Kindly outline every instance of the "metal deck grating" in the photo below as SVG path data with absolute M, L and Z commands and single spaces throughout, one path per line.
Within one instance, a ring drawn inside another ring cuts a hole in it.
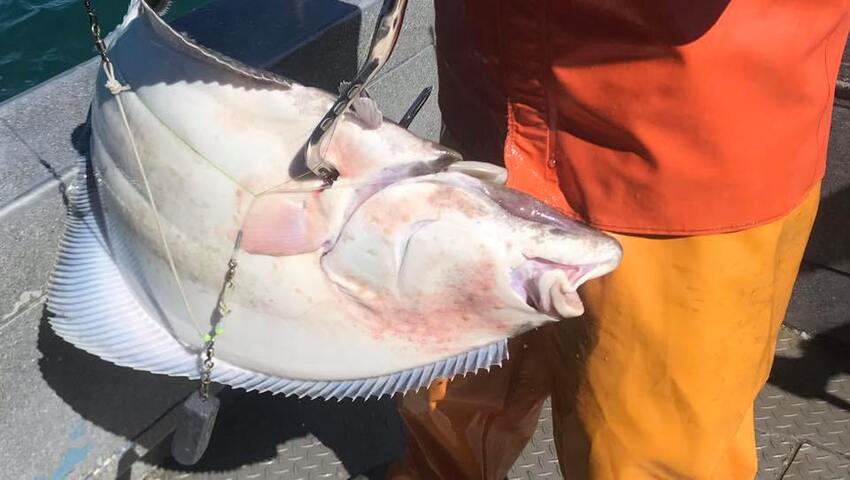
M 284 480 L 347 479 L 354 475 L 366 472 L 363 478 L 378 479 L 381 473 L 369 475 L 368 470 L 400 456 L 404 447 L 404 430 L 391 402 L 328 404 L 285 399 L 263 395 L 246 395 L 224 411 L 206 459 L 190 472 L 166 460 L 152 461 L 143 477 L 147 480 L 198 479 L 221 480 L 269 479 Z M 850 480 L 850 359 L 842 350 L 804 339 L 795 333 L 784 329 L 777 346 L 777 357 L 769 385 L 762 391 L 755 408 L 759 462 L 759 480 Z M 509 480 L 561 479 L 554 447 L 550 407 L 547 401 L 537 432 L 509 474 Z M 152 453 L 151 458 L 163 457 L 164 448 Z

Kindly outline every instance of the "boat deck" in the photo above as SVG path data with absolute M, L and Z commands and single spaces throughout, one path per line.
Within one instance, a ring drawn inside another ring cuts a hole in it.
M 167 457 L 168 439 L 137 466 L 138 475 L 148 480 L 207 479 L 269 479 L 282 480 L 347 479 L 359 474 L 370 480 L 381 478 L 382 466 L 402 454 L 405 439 L 402 425 L 390 402 L 331 404 L 273 397 L 266 395 L 243 394 L 223 411 L 207 454 L 201 463 L 190 469 L 182 468 Z M 756 432 L 760 467 L 758 480 L 823 479 L 850 479 L 850 351 L 820 337 L 811 338 L 787 327 L 780 335 L 776 361 L 769 383 L 762 391 L 755 406 Z M 509 474 L 510 480 L 561 478 L 552 437 L 551 412 L 547 403 L 534 436 Z
M 190 470 L 178 468 L 166 458 L 177 406 L 197 386 L 192 382 L 120 368 L 90 355 L 59 339 L 48 326 L 44 307 L 45 285 L 55 257 L 65 212 L 66 192 L 79 157 L 88 151 L 87 109 L 97 65 L 91 60 L 0 106 L 0 347 L 0 480 L 32 478 L 108 479 L 203 478 L 345 479 L 360 474 L 379 479 L 381 466 L 403 454 L 405 432 L 391 401 L 328 403 L 227 391 L 210 450 L 202 463 Z M 840 75 L 820 211 L 783 331 L 771 379 L 757 400 L 756 417 L 761 479 L 850 479 L 850 198 L 850 54 L 846 54 Z M 285 72 L 297 81 L 334 91 L 341 79 L 350 79 L 363 61 L 380 4 L 379 0 L 260 0 L 246 10 L 239 1 L 211 0 L 208 5 L 177 21 L 175 27 L 203 43 L 255 67 Z M 476 97 L 463 93 L 474 87 L 450 75 L 438 76 L 434 38 L 444 38 L 460 15 L 445 9 L 456 8 L 463 2 L 436 0 L 444 9 L 438 19 L 430 2 L 411 2 L 397 52 L 370 90 L 389 118 L 398 119 L 422 88 L 433 85 L 436 90 L 410 129 L 434 141 L 442 136 L 441 111 L 436 101 L 442 91 L 457 90 L 459 99 Z M 548 410 L 544 412 L 537 432 L 510 474 L 511 478 L 558 478 Z M 485 143 L 487 129 L 470 121 L 464 124 L 474 143 Z M 466 103 L 454 106 L 457 114 L 475 110 Z M 81 11 L 80 28 L 88 28 Z

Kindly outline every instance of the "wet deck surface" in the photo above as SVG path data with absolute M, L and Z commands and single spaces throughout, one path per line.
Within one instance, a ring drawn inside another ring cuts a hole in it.
M 209 451 L 202 463 L 191 469 L 180 468 L 164 454 L 168 446 L 152 451 L 142 477 L 149 479 L 345 479 L 367 471 L 365 478 L 381 478 L 381 469 L 368 473 L 373 468 L 398 457 L 404 449 L 404 429 L 390 402 L 330 404 L 248 394 L 242 395 L 223 411 Z M 760 394 L 755 408 L 756 430 L 760 467 L 758 479 L 850 479 L 850 359 L 846 346 L 825 336 L 812 337 L 786 328 L 780 335 L 775 365 L 769 383 Z M 511 479 L 561 478 L 552 437 L 549 406 L 544 411 L 536 433 L 509 475 Z

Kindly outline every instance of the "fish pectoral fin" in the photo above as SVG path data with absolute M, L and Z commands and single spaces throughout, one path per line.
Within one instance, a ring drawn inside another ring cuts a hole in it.
M 376 129 L 380 127 L 383 122 L 383 115 L 376 102 L 370 98 L 362 96 L 352 102 L 351 109 L 356 119 L 360 121 L 368 129 Z
M 313 251 L 320 247 L 328 235 L 327 225 L 323 214 L 312 198 L 289 198 L 285 193 L 259 196 L 252 205 L 244 221 L 242 228 L 243 235 L 241 245 L 246 252 L 258 255 L 283 256 L 295 255 Z
M 355 118 L 363 124 L 368 129 L 376 129 L 380 127 L 383 122 L 383 114 L 375 101 L 371 97 L 367 89 L 364 88 L 357 99 L 352 102 L 349 108 Z M 339 86 L 339 92 L 342 96 L 350 87 L 352 82 L 342 81 Z

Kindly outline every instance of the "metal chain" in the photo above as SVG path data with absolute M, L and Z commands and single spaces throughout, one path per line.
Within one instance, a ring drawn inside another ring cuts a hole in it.
M 210 340 L 207 345 L 205 352 L 205 358 L 203 362 L 203 369 L 201 377 L 201 383 L 200 392 L 203 400 L 207 400 L 209 397 L 209 389 L 211 382 L 211 373 L 214 366 L 213 356 L 214 354 L 214 340 Z
M 201 377 L 201 395 L 204 400 L 208 399 L 209 395 L 209 387 L 211 383 L 211 373 L 214 366 L 213 358 L 216 338 L 222 333 L 221 321 L 232 312 L 225 299 L 227 295 L 233 288 L 234 284 L 233 280 L 235 276 L 238 263 L 236 259 L 238 245 L 228 263 L 228 267 L 217 307 L 217 315 L 213 322 L 213 332 L 205 336 L 206 346 L 205 357 L 202 365 L 203 369 Z
M 99 23 L 96 12 L 92 4 L 92 0 L 83 0 L 83 3 L 89 18 L 90 30 L 94 39 L 95 46 L 104 63 L 110 65 L 112 65 L 106 53 L 106 46 L 101 36 L 101 32 Z

